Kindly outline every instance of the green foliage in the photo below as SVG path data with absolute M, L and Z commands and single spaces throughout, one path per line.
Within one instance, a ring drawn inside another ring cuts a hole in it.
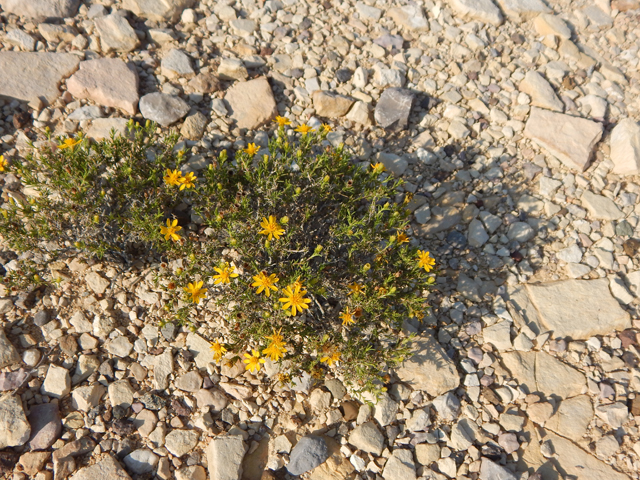
M 220 361 L 235 361 L 251 349 L 268 356 L 282 364 L 281 380 L 307 372 L 317 377 L 332 369 L 359 390 L 379 391 L 381 374 L 404 358 L 409 349 L 400 332 L 404 318 L 424 316 L 426 294 L 433 280 L 431 257 L 411 246 L 404 232 L 409 212 L 392 200 L 401 181 L 385 174 L 381 164 L 365 168 L 352 162 L 342 146 L 334 148 L 325 140 L 329 129 L 301 134 L 286 128 L 286 120 L 279 117 L 280 125 L 266 152 L 251 144 L 231 158 L 224 151 L 191 181 L 184 154 L 176 151 L 177 135 L 157 137 L 155 125 L 129 125 L 129 134 L 93 143 L 81 138 L 44 149 L 11 166 L 34 196 L 14 202 L 0 215 L 0 233 L 14 250 L 41 249 L 43 240 L 57 242 L 69 257 L 82 250 L 109 260 L 129 262 L 138 255 L 150 253 L 163 260 L 155 281 L 169 294 L 161 321 L 197 325 L 206 314 L 217 315 L 221 327 L 218 342 L 228 352 Z M 252 286 L 262 273 L 277 279 L 269 297 Z M 293 296 L 302 313 L 283 308 L 282 298 Z M 222 272 L 235 274 L 226 279 Z

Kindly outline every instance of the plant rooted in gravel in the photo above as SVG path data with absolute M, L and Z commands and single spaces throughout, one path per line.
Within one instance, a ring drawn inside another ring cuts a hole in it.
M 176 322 L 197 328 L 206 316 L 217 334 L 212 347 L 212 361 L 221 362 L 243 361 L 253 373 L 282 369 L 281 379 L 298 376 L 304 371 L 318 378 L 330 371 L 351 383 L 355 390 L 380 391 L 382 375 L 408 353 L 408 338 L 400 333 L 406 317 L 424 317 L 425 297 L 434 281 L 434 261 L 428 252 L 415 249 L 406 234 L 408 210 L 393 201 L 400 182 L 384 172 L 384 164 L 364 165 L 353 163 L 341 145 L 334 149 L 326 139 L 330 127 L 317 131 L 306 125 L 290 128 L 288 120 L 277 118 L 278 130 L 266 149 L 251 144 L 231 158 L 223 151 L 202 171 L 191 171 L 182 152 L 176 150 L 177 135 L 158 138 L 154 125 L 129 124 L 129 134 L 92 143 L 82 138 L 60 139 L 22 161 L 17 160 L 8 168 L 17 174 L 33 195 L 12 201 L 0 216 L 0 232 L 11 247 L 18 250 L 41 248 L 71 257 L 84 250 L 104 259 L 126 263 L 143 253 L 157 257 L 157 285 L 166 291 L 162 322 Z

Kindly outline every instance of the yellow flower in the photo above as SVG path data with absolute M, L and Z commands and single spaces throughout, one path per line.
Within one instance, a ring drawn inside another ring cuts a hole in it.
M 264 216 L 260 226 L 264 229 L 258 233 L 260 234 L 267 235 L 270 242 L 274 238 L 277 240 L 283 234 L 285 230 L 280 227 L 275 216 L 270 215 L 267 220 Z
M 216 361 L 220 361 L 222 357 L 227 350 L 219 341 L 220 340 L 216 340 L 210 347 L 213 352 L 213 359 Z
M 168 185 L 175 186 L 180 185 L 182 177 L 182 175 L 180 171 L 176 169 L 176 170 L 167 169 L 164 177 L 163 178 L 166 184 Z
M 303 136 L 310 132 L 311 132 L 315 131 L 309 126 L 305 124 L 302 124 L 295 129 L 296 132 L 302 133 Z
M 356 295 L 364 292 L 365 288 L 363 284 L 354 283 L 347 286 L 350 290 L 349 295 L 354 294 L 352 295 Z
M 398 244 L 407 243 L 409 242 L 409 239 L 407 235 L 403 232 L 398 234 L 396 239 Z
M 171 239 L 174 241 L 180 241 L 181 237 L 176 233 L 182 229 L 182 227 L 178 226 L 178 220 L 176 219 L 172 220 L 168 219 L 166 221 L 166 227 L 160 226 L 161 234 L 165 236 L 165 240 Z
M 302 289 L 300 285 L 292 285 L 283 290 L 285 296 L 279 299 L 279 301 L 284 303 L 283 308 L 285 310 L 291 309 L 291 313 L 295 316 L 296 312 L 301 313 L 303 309 L 309 309 L 308 303 L 312 303 L 310 299 L 304 297 L 306 290 Z
M 346 310 L 340 314 L 339 317 L 342 321 L 342 325 L 345 326 L 355 323 L 355 319 L 353 317 L 353 312 L 351 312 L 348 306 L 344 309 Z
M 266 272 L 261 272 L 252 278 L 256 281 L 250 285 L 257 288 L 256 294 L 260 294 L 263 290 L 268 298 L 270 295 L 270 289 L 276 291 L 278 290 L 274 283 L 279 281 L 275 274 L 268 275 L 267 277 Z
M 435 260 L 430 256 L 430 252 L 418 250 L 417 252 L 418 256 L 418 268 L 424 268 L 426 272 L 430 272 L 435 264 Z
M 230 283 L 231 278 L 239 277 L 239 275 L 235 273 L 235 268 L 232 266 L 226 266 L 223 268 L 214 267 L 214 270 L 219 274 L 213 276 L 214 280 L 214 284 L 226 284 Z
M 290 120 L 285 117 L 279 116 L 277 116 L 274 121 L 277 123 L 279 127 L 283 127 L 291 124 Z
M 0 155 L 0 172 L 4 172 L 5 171 L 5 167 L 7 167 L 8 163 L 6 159 L 5 159 L 3 155 Z
M 247 358 L 243 361 L 246 365 L 246 369 L 254 373 L 260 370 L 261 364 L 265 363 L 264 359 L 260 358 L 260 354 L 257 350 L 252 350 L 252 354 L 245 353 L 243 357 Z
M 285 355 L 286 351 L 283 345 L 277 344 L 272 342 L 267 348 L 262 351 L 262 355 L 266 355 L 273 361 L 277 361 Z
M 205 297 L 206 293 L 206 289 L 202 288 L 203 286 L 203 281 L 198 281 L 193 283 L 189 283 L 187 287 L 183 289 L 190 295 L 191 295 L 191 299 L 194 303 L 199 304 L 200 300 Z
M 326 363 L 330 366 L 333 366 L 334 363 L 340 360 L 341 353 L 339 352 L 335 352 L 330 355 L 326 355 L 320 359 L 321 362 Z
M 270 343 L 275 344 L 280 346 L 284 345 L 283 338 L 281 334 L 282 327 L 277 332 L 274 327 L 273 330 L 273 335 L 264 337 L 268 340 L 270 340 Z
M 322 125 L 324 132 L 326 132 L 327 133 L 332 131 L 334 129 L 328 124 L 324 124 Z
M 67 138 L 59 145 L 58 146 L 59 149 L 65 149 L 70 148 L 72 149 L 83 140 L 80 138 L 75 140 L 71 138 Z
M 247 147 L 243 150 L 244 152 L 251 156 L 254 156 L 260 149 L 261 148 L 254 143 L 249 143 Z
M 375 164 L 371 164 L 372 169 L 375 174 L 379 174 L 386 171 L 386 169 L 383 163 L 379 162 Z
M 179 180 L 180 184 L 180 190 L 182 190 L 186 188 L 193 188 L 194 186 L 194 182 L 197 178 L 193 172 L 188 172 L 185 176 L 180 178 Z

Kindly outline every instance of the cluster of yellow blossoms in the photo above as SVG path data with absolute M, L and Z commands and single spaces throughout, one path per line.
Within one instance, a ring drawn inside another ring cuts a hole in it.
M 195 181 L 197 178 L 193 172 L 189 172 L 183 176 L 181 172 L 175 168 L 175 170 L 167 169 L 163 178 L 166 184 L 172 186 L 179 186 L 179 190 L 182 190 L 192 188 L 195 186 Z

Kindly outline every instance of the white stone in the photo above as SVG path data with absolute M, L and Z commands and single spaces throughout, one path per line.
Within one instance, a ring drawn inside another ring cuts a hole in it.
M 521 22 L 529 20 L 540 14 L 546 14 L 552 11 L 540 0 L 496 0 L 501 9 L 510 20 Z
M 564 104 L 557 96 L 555 92 L 547 80 L 539 73 L 535 71 L 528 71 L 519 86 L 520 91 L 524 92 L 530 96 L 532 105 L 554 111 L 562 112 L 564 108 Z
M 525 126 L 524 134 L 561 161 L 567 167 L 583 172 L 588 167 L 593 149 L 600 139 L 603 132 L 602 124 L 588 120 L 533 107 L 529 118 Z
M 50 364 L 44 381 L 41 388 L 41 393 L 56 398 L 61 398 L 69 394 L 71 387 L 71 381 L 69 372 L 67 369 L 58 366 L 54 364 Z
M 232 435 L 222 435 L 211 439 L 206 449 L 207 460 L 210 480 L 239 480 L 242 476 L 243 469 L 242 464 L 246 449 L 242 436 Z
M 473 219 L 470 223 L 467 237 L 470 246 L 475 247 L 480 247 L 486 243 L 490 238 L 485 229 L 481 221 L 477 219 Z
M 464 19 L 470 21 L 476 20 L 484 23 L 488 23 L 498 27 L 503 21 L 503 17 L 500 9 L 493 4 L 490 0 L 448 0 L 449 4 L 456 14 L 460 16 Z
M 590 212 L 590 217 L 596 220 L 619 220 L 624 218 L 624 214 L 615 203 L 614 201 L 604 196 L 595 194 L 589 191 L 585 191 L 582 196 L 581 199 L 583 206 Z
M 613 169 L 613 173 L 620 175 L 636 175 L 640 173 L 640 125 L 630 118 L 627 118 L 620 121 L 611 132 L 610 143 L 611 152 L 610 157 L 614 165 Z

